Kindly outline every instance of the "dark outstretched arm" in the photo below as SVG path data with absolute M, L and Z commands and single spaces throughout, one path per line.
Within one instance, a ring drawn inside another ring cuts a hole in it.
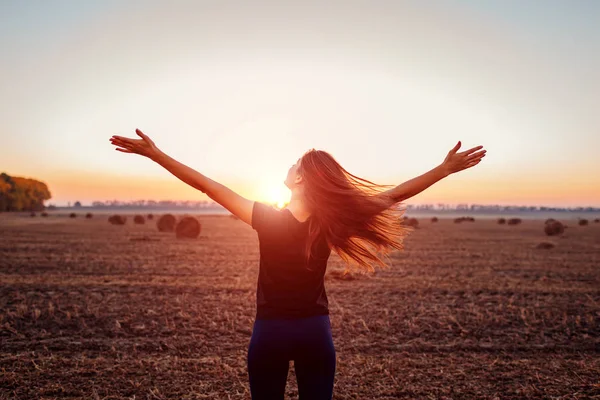
M 425 173 L 409 180 L 380 194 L 390 199 L 391 205 L 405 200 L 412 197 L 421 192 L 440 180 L 448 176 L 449 174 L 445 168 L 441 165 L 440 165 Z
M 252 213 L 254 202 L 242 196 L 225 186 L 213 180 L 167 155 L 159 149 L 150 138 L 139 130 L 135 131 L 142 139 L 131 139 L 118 136 L 111 137 L 111 143 L 117 146 L 116 150 L 124 152 L 137 154 L 145 156 L 156 162 L 185 183 L 201 191 L 245 222 L 252 225 Z
M 423 191 L 435 183 L 453 173 L 458 172 L 471 167 L 477 165 L 486 154 L 486 150 L 480 150 L 484 146 L 478 146 L 457 154 L 457 151 L 460 147 L 461 143 L 460 140 L 455 147 L 450 150 L 443 163 L 429 171 L 419 176 L 405 182 L 397 186 L 378 195 L 385 199 L 390 206 L 410 198 Z

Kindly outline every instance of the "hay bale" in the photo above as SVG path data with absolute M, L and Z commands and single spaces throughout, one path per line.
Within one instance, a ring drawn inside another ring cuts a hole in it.
M 588 224 L 588 220 L 586 219 L 580 219 L 578 223 L 579 223 L 580 226 L 587 226 Z
M 185 238 L 196 239 L 199 235 L 201 230 L 201 226 L 197 219 L 193 217 L 189 216 L 185 216 L 178 222 L 175 228 L 176 238 Z
M 507 224 L 510 225 L 516 225 L 521 224 L 522 220 L 519 218 L 510 218 L 512 219 L 508 219 Z
M 137 224 L 145 224 L 145 220 L 144 216 L 140 215 L 135 215 L 134 218 L 134 223 Z
M 76 213 L 70 213 L 69 217 L 72 218 L 76 218 Z
M 535 247 L 538 249 L 551 249 L 555 247 L 556 246 L 552 243 L 546 242 L 541 242 Z
M 552 218 L 550 218 L 546 220 L 545 223 L 546 224 L 553 223 L 551 222 L 556 222 L 556 220 Z
M 595 220 L 594 218 L 594 223 L 600 223 L 600 218 L 596 218 Z
M 405 225 L 410 227 L 417 228 L 418 228 L 419 222 L 416 218 L 409 218 L 404 221 Z
M 546 223 L 544 227 L 544 232 L 549 236 L 555 236 L 564 233 L 565 228 L 563 224 L 561 222 L 557 221 L 553 221 L 553 222 Z
M 154 217 L 153 214 L 148 214 L 147 217 L 148 220 L 153 220 Z
M 355 280 L 359 277 L 357 273 L 353 273 L 348 270 L 340 271 L 342 270 L 332 270 L 327 273 L 328 277 L 333 279 L 340 280 L 348 281 Z
M 109 223 L 110 223 L 114 225 L 124 225 L 126 222 L 126 217 L 119 215 L 113 215 L 108 218 Z
M 157 227 L 160 232 L 173 232 L 175 228 L 176 222 L 177 222 L 175 217 L 171 214 L 165 214 L 160 217 L 157 222 Z
M 48 213 L 46 212 L 42 212 L 41 215 L 43 217 L 48 217 Z
M 30 215 L 30 217 L 35 217 L 36 215 L 36 213 L 35 212 L 31 212 Z
M 87 213 L 85 217 L 86 219 L 90 219 L 94 217 L 93 216 L 92 213 Z
M 506 224 L 506 219 L 504 218 L 499 218 L 497 221 L 498 224 Z
M 454 222 L 456 223 L 469 222 L 473 222 L 476 220 L 472 217 L 463 217 L 465 216 L 461 217 L 455 218 Z
M 438 222 L 438 218 L 436 217 L 432 217 L 431 220 L 432 223 L 434 223 Z

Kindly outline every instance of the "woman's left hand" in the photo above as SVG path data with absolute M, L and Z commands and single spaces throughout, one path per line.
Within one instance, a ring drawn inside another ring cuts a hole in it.
M 444 161 L 441 165 L 448 175 L 470 168 L 478 164 L 486 154 L 486 150 L 482 150 L 483 146 L 477 146 L 465 151 L 459 153 L 457 152 L 461 145 L 460 140 L 455 147 L 449 151 Z
M 141 155 L 153 159 L 161 152 L 150 138 L 138 129 L 136 129 L 136 133 L 142 139 L 132 139 L 114 135 L 110 139 L 111 143 L 117 147 L 115 150 L 127 153 L 132 153 Z

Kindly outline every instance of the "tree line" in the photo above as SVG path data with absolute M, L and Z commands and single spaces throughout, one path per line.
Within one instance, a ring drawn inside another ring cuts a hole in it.
M 11 176 L 5 173 L 0 173 L 0 212 L 5 211 L 40 211 L 45 209 L 43 202 L 51 198 L 51 194 L 46 184 L 40 181 L 34 179 Z

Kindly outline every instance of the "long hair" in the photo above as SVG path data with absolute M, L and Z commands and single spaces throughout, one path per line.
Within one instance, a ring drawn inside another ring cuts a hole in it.
M 357 266 L 364 271 L 374 272 L 374 264 L 386 268 L 387 266 L 382 257 L 394 250 L 403 250 L 403 240 L 412 229 L 402 224 L 402 219 L 405 209 L 399 207 L 400 203 L 382 193 L 392 185 L 379 185 L 349 173 L 328 152 L 312 149 L 302 156 L 297 173 L 303 177 L 304 197 L 307 207 L 310 212 L 308 238 L 305 251 L 307 258 L 311 256 L 314 242 L 323 234 L 330 249 L 336 252 L 348 266 Z

